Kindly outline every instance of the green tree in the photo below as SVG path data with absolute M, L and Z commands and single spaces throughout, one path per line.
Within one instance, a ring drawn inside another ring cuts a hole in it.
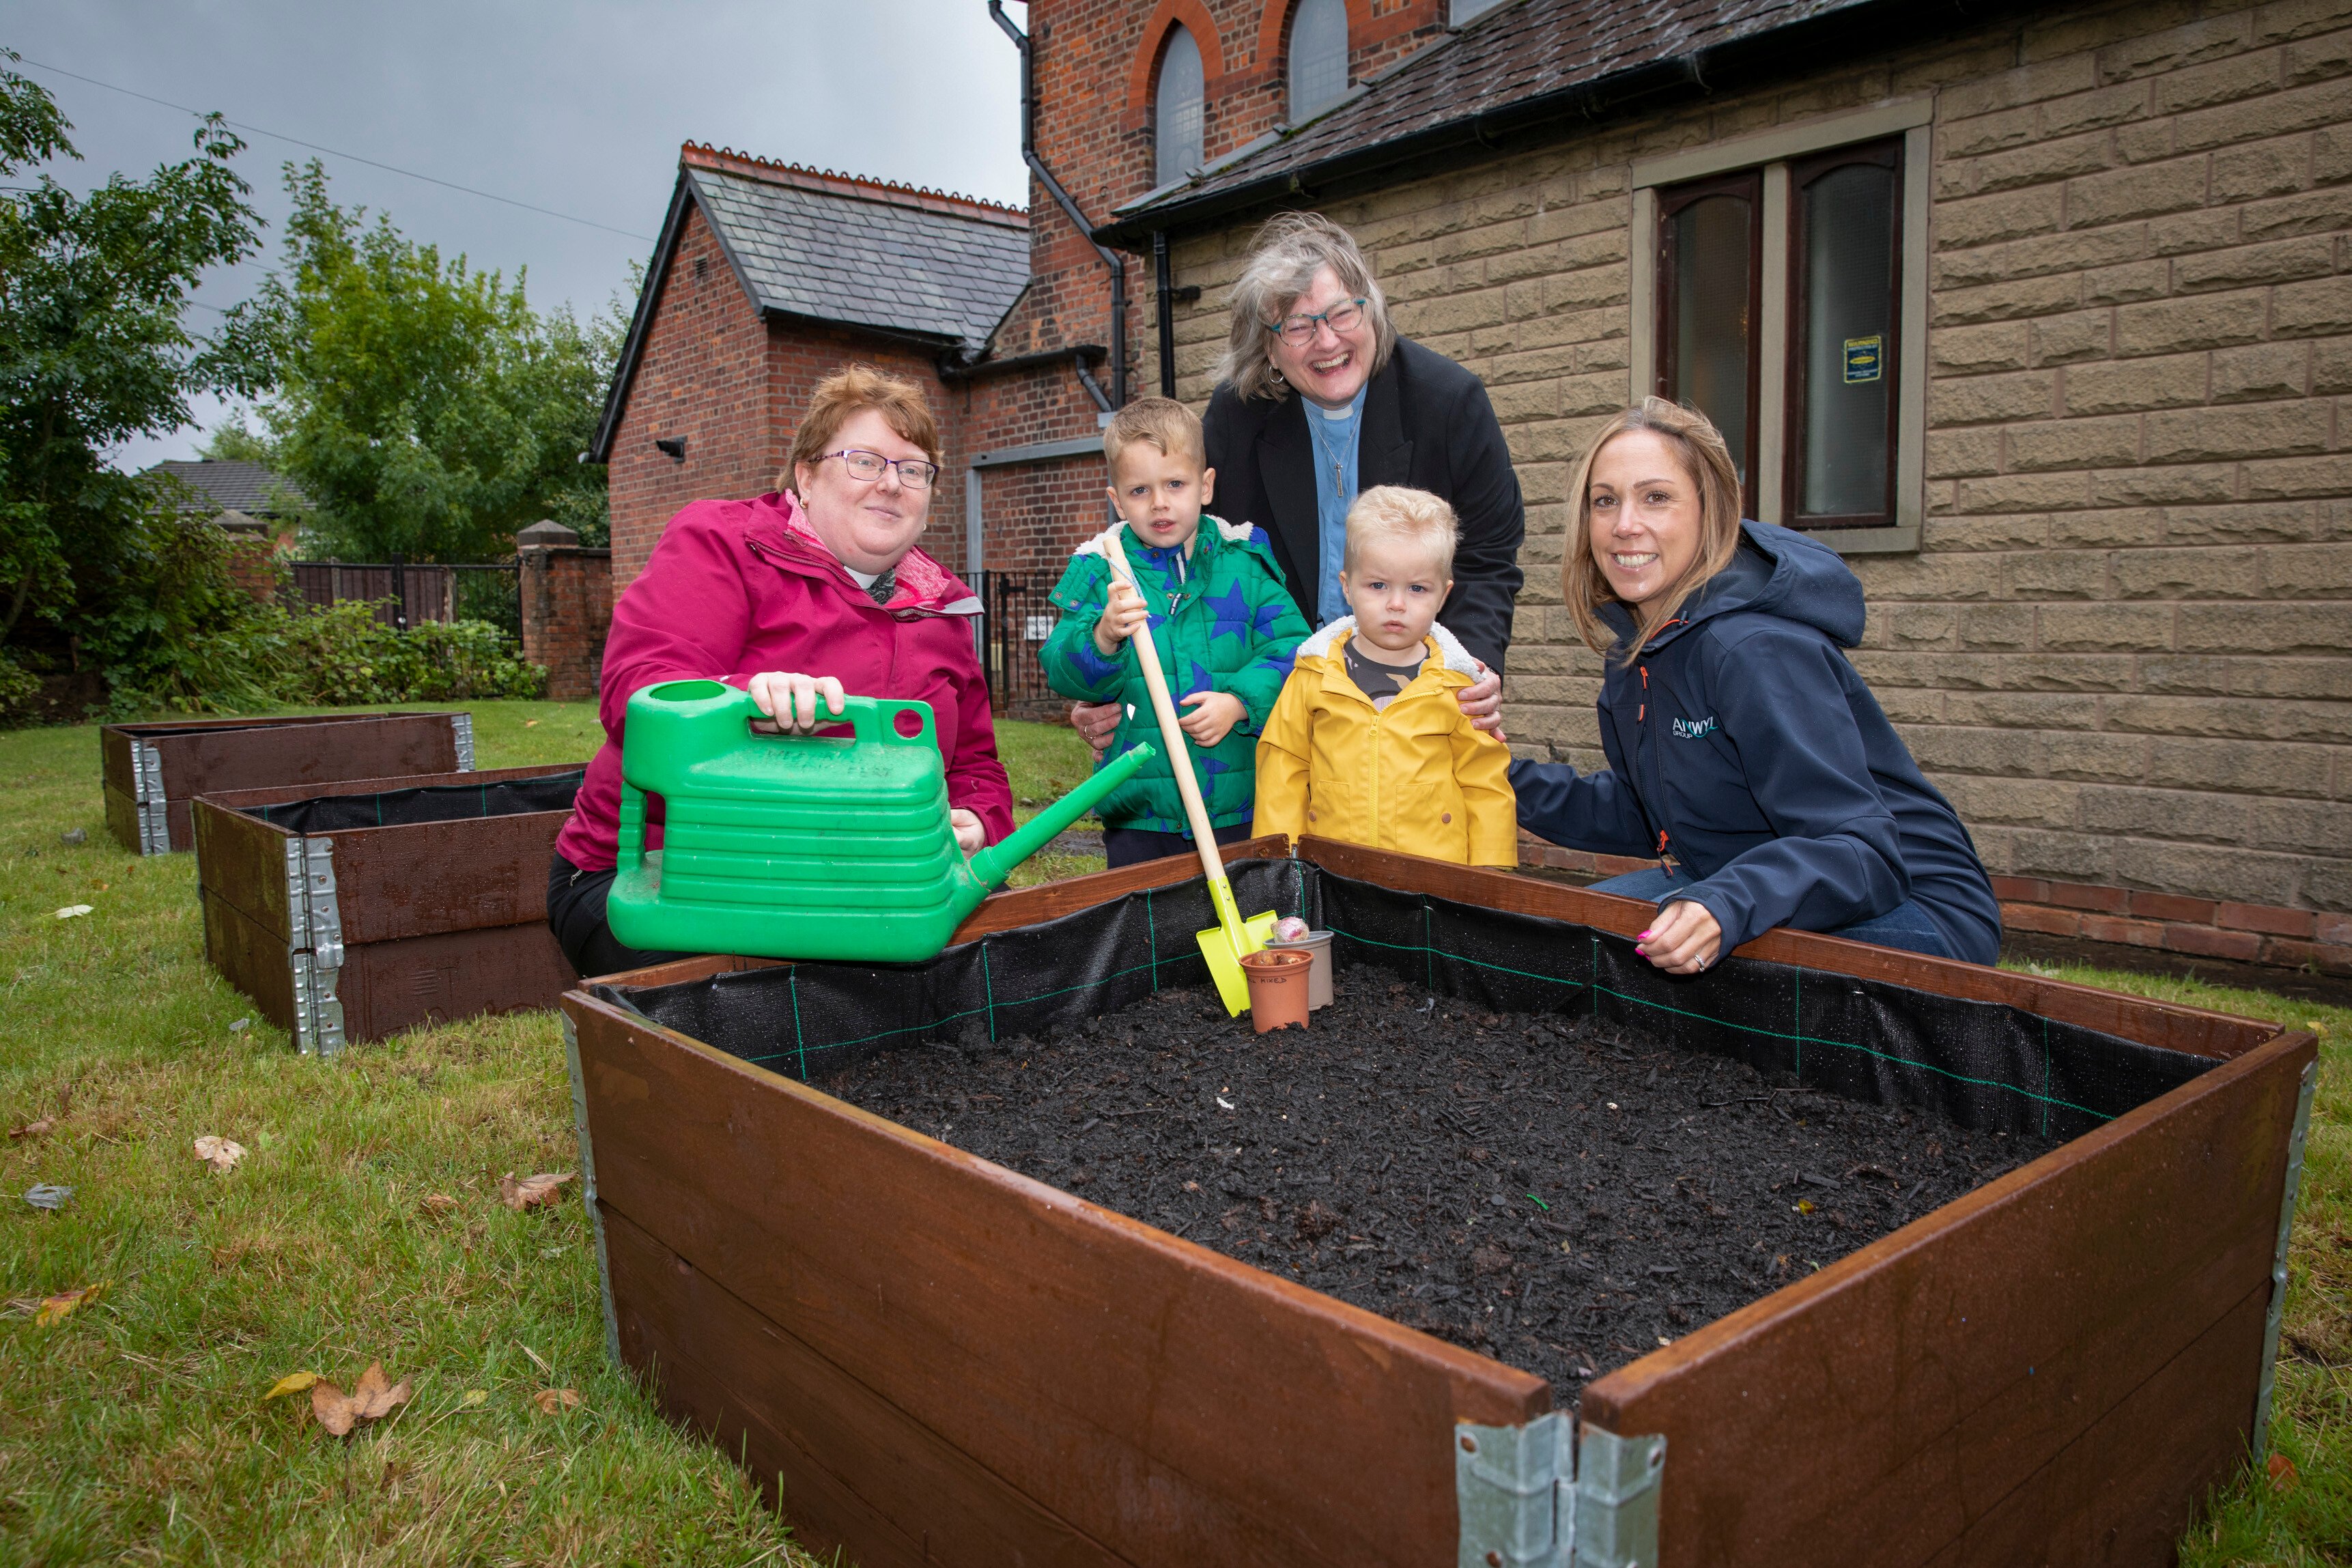
M 317 161 L 285 171 L 295 209 L 289 222 L 285 266 L 263 286 L 261 310 L 275 346 L 278 387 L 262 411 L 278 462 L 312 501 L 318 543 L 350 559 L 480 559 L 510 553 L 512 533 L 544 515 L 578 525 L 604 515 L 604 469 L 579 463 L 600 413 L 613 349 L 598 328 L 583 329 L 567 308 L 541 317 L 529 306 L 520 272 L 512 284 L 404 237 L 386 217 L 336 206 Z
M 187 422 L 190 398 L 204 392 L 253 395 L 268 376 L 266 347 L 247 313 L 233 311 L 218 337 L 205 340 L 186 329 L 184 307 L 208 268 L 242 260 L 257 247 L 260 221 L 230 162 L 245 145 L 212 115 L 194 132 L 194 156 L 134 182 L 117 172 L 88 195 L 76 195 L 44 172 L 34 183 L 0 192 L 0 661 L 37 633 L 88 649 L 103 665 L 131 658 L 156 629 L 155 595 L 171 593 L 178 523 L 168 497 L 106 465 L 109 454 L 131 436 L 166 432 Z M 0 177 L 54 157 L 76 157 L 60 109 L 42 87 L 0 64 Z

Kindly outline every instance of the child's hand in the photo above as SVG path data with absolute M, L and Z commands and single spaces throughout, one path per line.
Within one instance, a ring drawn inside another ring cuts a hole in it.
M 838 678 L 782 672 L 761 672 L 751 676 L 745 688 L 761 713 L 771 718 L 786 733 L 808 733 L 820 727 L 819 703 L 836 718 L 844 712 L 844 688 Z
M 1118 653 L 1118 645 L 1131 637 L 1148 622 L 1148 611 L 1139 594 L 1126 583 L 1114 580 L 1112 584 L 1103 611 L 1095 626 L 1093 635 L 1097 651 L 1107 658 Z
M 1246 715 L 1245 706 L 1236 697 L 1225 693 L 1202 692 L 1180 699 L 1179 707 L 1191 707 L 1192 711 L 1179 720 L 1179 727 L 1197 744 L 1204 747 L 1213 747 L 1224 738 Z

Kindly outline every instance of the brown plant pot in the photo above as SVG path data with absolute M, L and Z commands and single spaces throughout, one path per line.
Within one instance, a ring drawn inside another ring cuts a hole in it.
M 1240 961 L 1247 977 L 1254 1026 L 1258 1034 L 1294 1025 L 1306 1029 L 1309 1022 L 1309 986 L 1313 959 L 1310 954 L 1297 949 L 1267 948 L 1244 956 Z

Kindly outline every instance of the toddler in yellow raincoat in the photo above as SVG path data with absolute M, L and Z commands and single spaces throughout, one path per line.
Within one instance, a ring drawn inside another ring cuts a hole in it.
M 1454 695 L 1478 679 L 1480 666 L 1434 617 L 1448 593 L 1459 524 L 1446 501 L 1424 491 L 1385 485 L 1362 493 L 1349 512 L 1341 582 L 1353 613 L 1324 627 L 1305 643 L 1257 742 L 1254 833 L 1315 834 L 1465 864 L 1516 866 L 1517 814 L 1507 745 L 1475 727 Z

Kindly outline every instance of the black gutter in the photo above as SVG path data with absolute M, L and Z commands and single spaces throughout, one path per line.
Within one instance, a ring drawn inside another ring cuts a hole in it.
M 1171 294 L 1172 278 L 1169 246 L 1165 230 L 1155 230 L 1151 235 L 1152 255 L 1154 263 L 1158 357 L 1160 367 L 1160 396 L 1172 399 L 1176 396 L 1176 378 L 1173 359 L 1174 329 Z
M 1859 0 L 1854 4 L 1685 54 L 1635 66 L 1383 141 L 1362 146 L 1186 201 L 1160 204 L 1095 231 L 1096 241 L 1139 252 L 1151 235 L 1195 229 L 1253 209 L 1308 204 L 1336 196 L 1335 187 L 1381 175 L 1393 180 L 1401 165 L 1416 164 L 1415 173 L 1488 161 L 1507 152 L 1504 141 L 1581 128 L 1629 112 L 1709 96 L 1796 66 L 1815 69 L 1860 55 L 1878 54 L 1960 26 L 1979 25 L 2034 8 L 2026 0 Z
M 987 359 L 962 364 L 943 357 L 935 369 L 942 383 L 970 382 L 1069 361 L 1091 397 L 1104 412 L 1113 411 L 1114 405 L 1089 371 L 1089 364 L 1104 360 L 1110 351 L 1099 344 L 1084 344 L 1033 352 L 1000 359 Z
M 1111 311 L 1112 408 L 1123 406 L 1127 401 L 1126 329 L 1127 298 L 1124 259 L 1096 238 L 1094 226 L 1038 154 L 1034 143 L 1034 93 L 1031 39 L 1005 15 L 1000 0 L 989 0 L 989 14 L 1016 47 L 1021 58 L 1022 153 L 1028 169 L 1036 176 L 1111 274 Z M 1091 381 L 1081 364 L 1080 377 Z

